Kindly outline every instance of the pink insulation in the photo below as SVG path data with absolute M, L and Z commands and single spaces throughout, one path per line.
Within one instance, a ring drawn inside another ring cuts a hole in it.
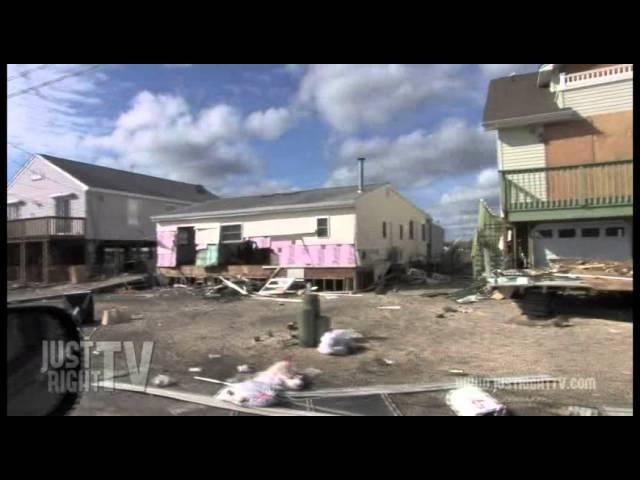
M 172 267 L 176 266 L 176 237 L 177 231 L 157 230 L 157 267 Z
M 284 266 L 313 266 L 317 267 L 344 266 L 356 266 L 355 247 L 351 244 L 337 244 L 311 245 L 297 244 L 290 240 L 272 240 L 268 237 L 255 237 L 250 239 L 255 241 L 260 248 L 271 248 L 279 259 L 278 264 Z

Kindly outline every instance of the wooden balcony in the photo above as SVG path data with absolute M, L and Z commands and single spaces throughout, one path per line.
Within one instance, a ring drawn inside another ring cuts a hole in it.
M 566 74 L 560 74 L 558 89 L 560 91 L 607 83 L 622 80 L 633 79 L 633 64 L 620 64 L 614 66 L 601 68 L 578 73 Z
M 560 220 L 633 216 L 633 160 L 620 161 L 556 167 L 502 171 L 502 204 L 508 221 Z
M 50 238 L 85 237 L 85 218 L 73 217 L 34 217 L 7 221 L 7 240 L 35 239 Z

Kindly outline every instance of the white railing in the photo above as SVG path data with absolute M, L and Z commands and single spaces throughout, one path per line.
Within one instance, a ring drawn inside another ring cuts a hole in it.
M 620 80 L 633 78 L 633 64 L 621 64 L 577 73 L 567 74 L 560 74 L 560 82 L 557 90 L 565 90 Z

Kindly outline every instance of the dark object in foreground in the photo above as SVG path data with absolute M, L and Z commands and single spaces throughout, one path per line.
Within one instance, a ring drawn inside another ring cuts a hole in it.
M 63 308 L 47 305 L 22 305 L 7 307 L 7 415 L 12 416 L 39 416 L 64 415 L 70 411 L 78 398 L 82 361 L 82 354 L 80 348 L 80 335 L 72 316 Z M 62 356 L 59 349 L 62 344 Z

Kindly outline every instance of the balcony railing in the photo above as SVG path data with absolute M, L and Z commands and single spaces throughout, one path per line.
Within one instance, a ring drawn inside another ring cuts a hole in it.
M 84 236 L 85 232 L 85 218 L 71 217 L 38 217 L 34 218 L 27 218 L 7 221 L 7 239 L 18 239 L 40 237 L 57 237 Z
M 570 74 L 561 74 L 558 89 L 565 90 L 587 86 L 611 82 L 613 81 L 633 78 L 633 64 L 622 64 Z
M 506 213 L 526 211 L 592 207 L 633 206 L 633 160 L 620 161 L 579 165 L 506 171 L 502 171 L 503 189 L 503 205 Z

